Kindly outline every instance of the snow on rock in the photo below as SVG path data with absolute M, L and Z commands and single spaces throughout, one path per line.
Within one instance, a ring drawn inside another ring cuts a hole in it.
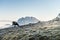
M 23 17 L 19 19 L 18 19 L 17 23 L 20 25 L 25 25 L 31 23 L 37 23 L 39 20 L 34 17 L 24 17 L 26 18 Z

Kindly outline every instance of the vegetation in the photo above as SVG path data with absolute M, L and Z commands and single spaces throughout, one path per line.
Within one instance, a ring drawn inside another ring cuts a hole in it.
M 20 27 L 17 26 L 9 28 L 3 29 L 0 30 L 0 40 L 60 40 L 60 25 L 55 26 L 57 25 L 49 25 L 41 27 L 42 26 L 38 25 L 38 22 L 37 24 L 33 24 L 27 25 Z M 30 27 L 30 25 L 31 25 L 31 26 Z

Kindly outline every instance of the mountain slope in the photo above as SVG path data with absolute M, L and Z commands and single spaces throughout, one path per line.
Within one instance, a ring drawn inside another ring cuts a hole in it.
M 55 18 L 49 21 L 48 22 L 48 23 L 54 25 L 52 24 L 59 25 L 60 25 L 60 14 L 57 14 L 59 15 Z
M 29 16 L 26 20 L 26 18 L 22 18 L 18 20 L 19 24 L 22 24 L 19 22 L 23 21 L 24 24 L 27 20 L 28 24 L 21 26 L 20 27 L 15 25 L 16 26 L 8 28 L 2 29 L 0 31 L 0 40 L 60 40 L 60 16 L 59 18 L 60 15 L 57 16 L 57 17 L 49 21 L 44 22 L 38 21 L 40 22 L 34 23 L 35 22 L 37 22 L 35 21 L 32 23 L 31 24 L 32 20 L 30 23 L 29 20 L 30 22 L 30 18 Z M 24 22 L 24 20 L 25 20 L 25 21 Z

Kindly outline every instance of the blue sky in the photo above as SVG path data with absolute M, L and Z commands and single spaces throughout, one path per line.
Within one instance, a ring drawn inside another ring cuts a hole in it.
M 40 20 L 43 21 L 51 20 L 51 19 L 55 18 L 58 14 L 59 12 L 60 14 L 60 0 L 0 0 L 0 20 L 13 20 L 11 21 L 16 20 L 19 18 L 27 16 L 31 16 L 35 17 Z

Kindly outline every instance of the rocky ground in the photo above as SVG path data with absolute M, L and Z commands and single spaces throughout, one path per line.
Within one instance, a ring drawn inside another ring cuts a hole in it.
M 10 28 L 0 29 L 0 40 L 60 40 L 60 15 L 57 16 L 59 17 L 57 17 L 52 20 L 44 22 L 39 21 L 38 23 L 32 24 L 31 23 L 26 25 L 18 26 L 14 24 L 13 26 L 12 24 Z M 16 22 L 15 21 L 15 23 L 16 23 Z
M 41 27 L 42 26 L 34 25 L 30 25 L 32 24 L 28 25 L 30 26 L 26 25 L 22 27 L 16 27 L 18 26 L 9 28 L 1 29 L 0 32 L 0 40 L 60 40 L 60 25 L 50 25 L 52 26 L 49 25 Z

